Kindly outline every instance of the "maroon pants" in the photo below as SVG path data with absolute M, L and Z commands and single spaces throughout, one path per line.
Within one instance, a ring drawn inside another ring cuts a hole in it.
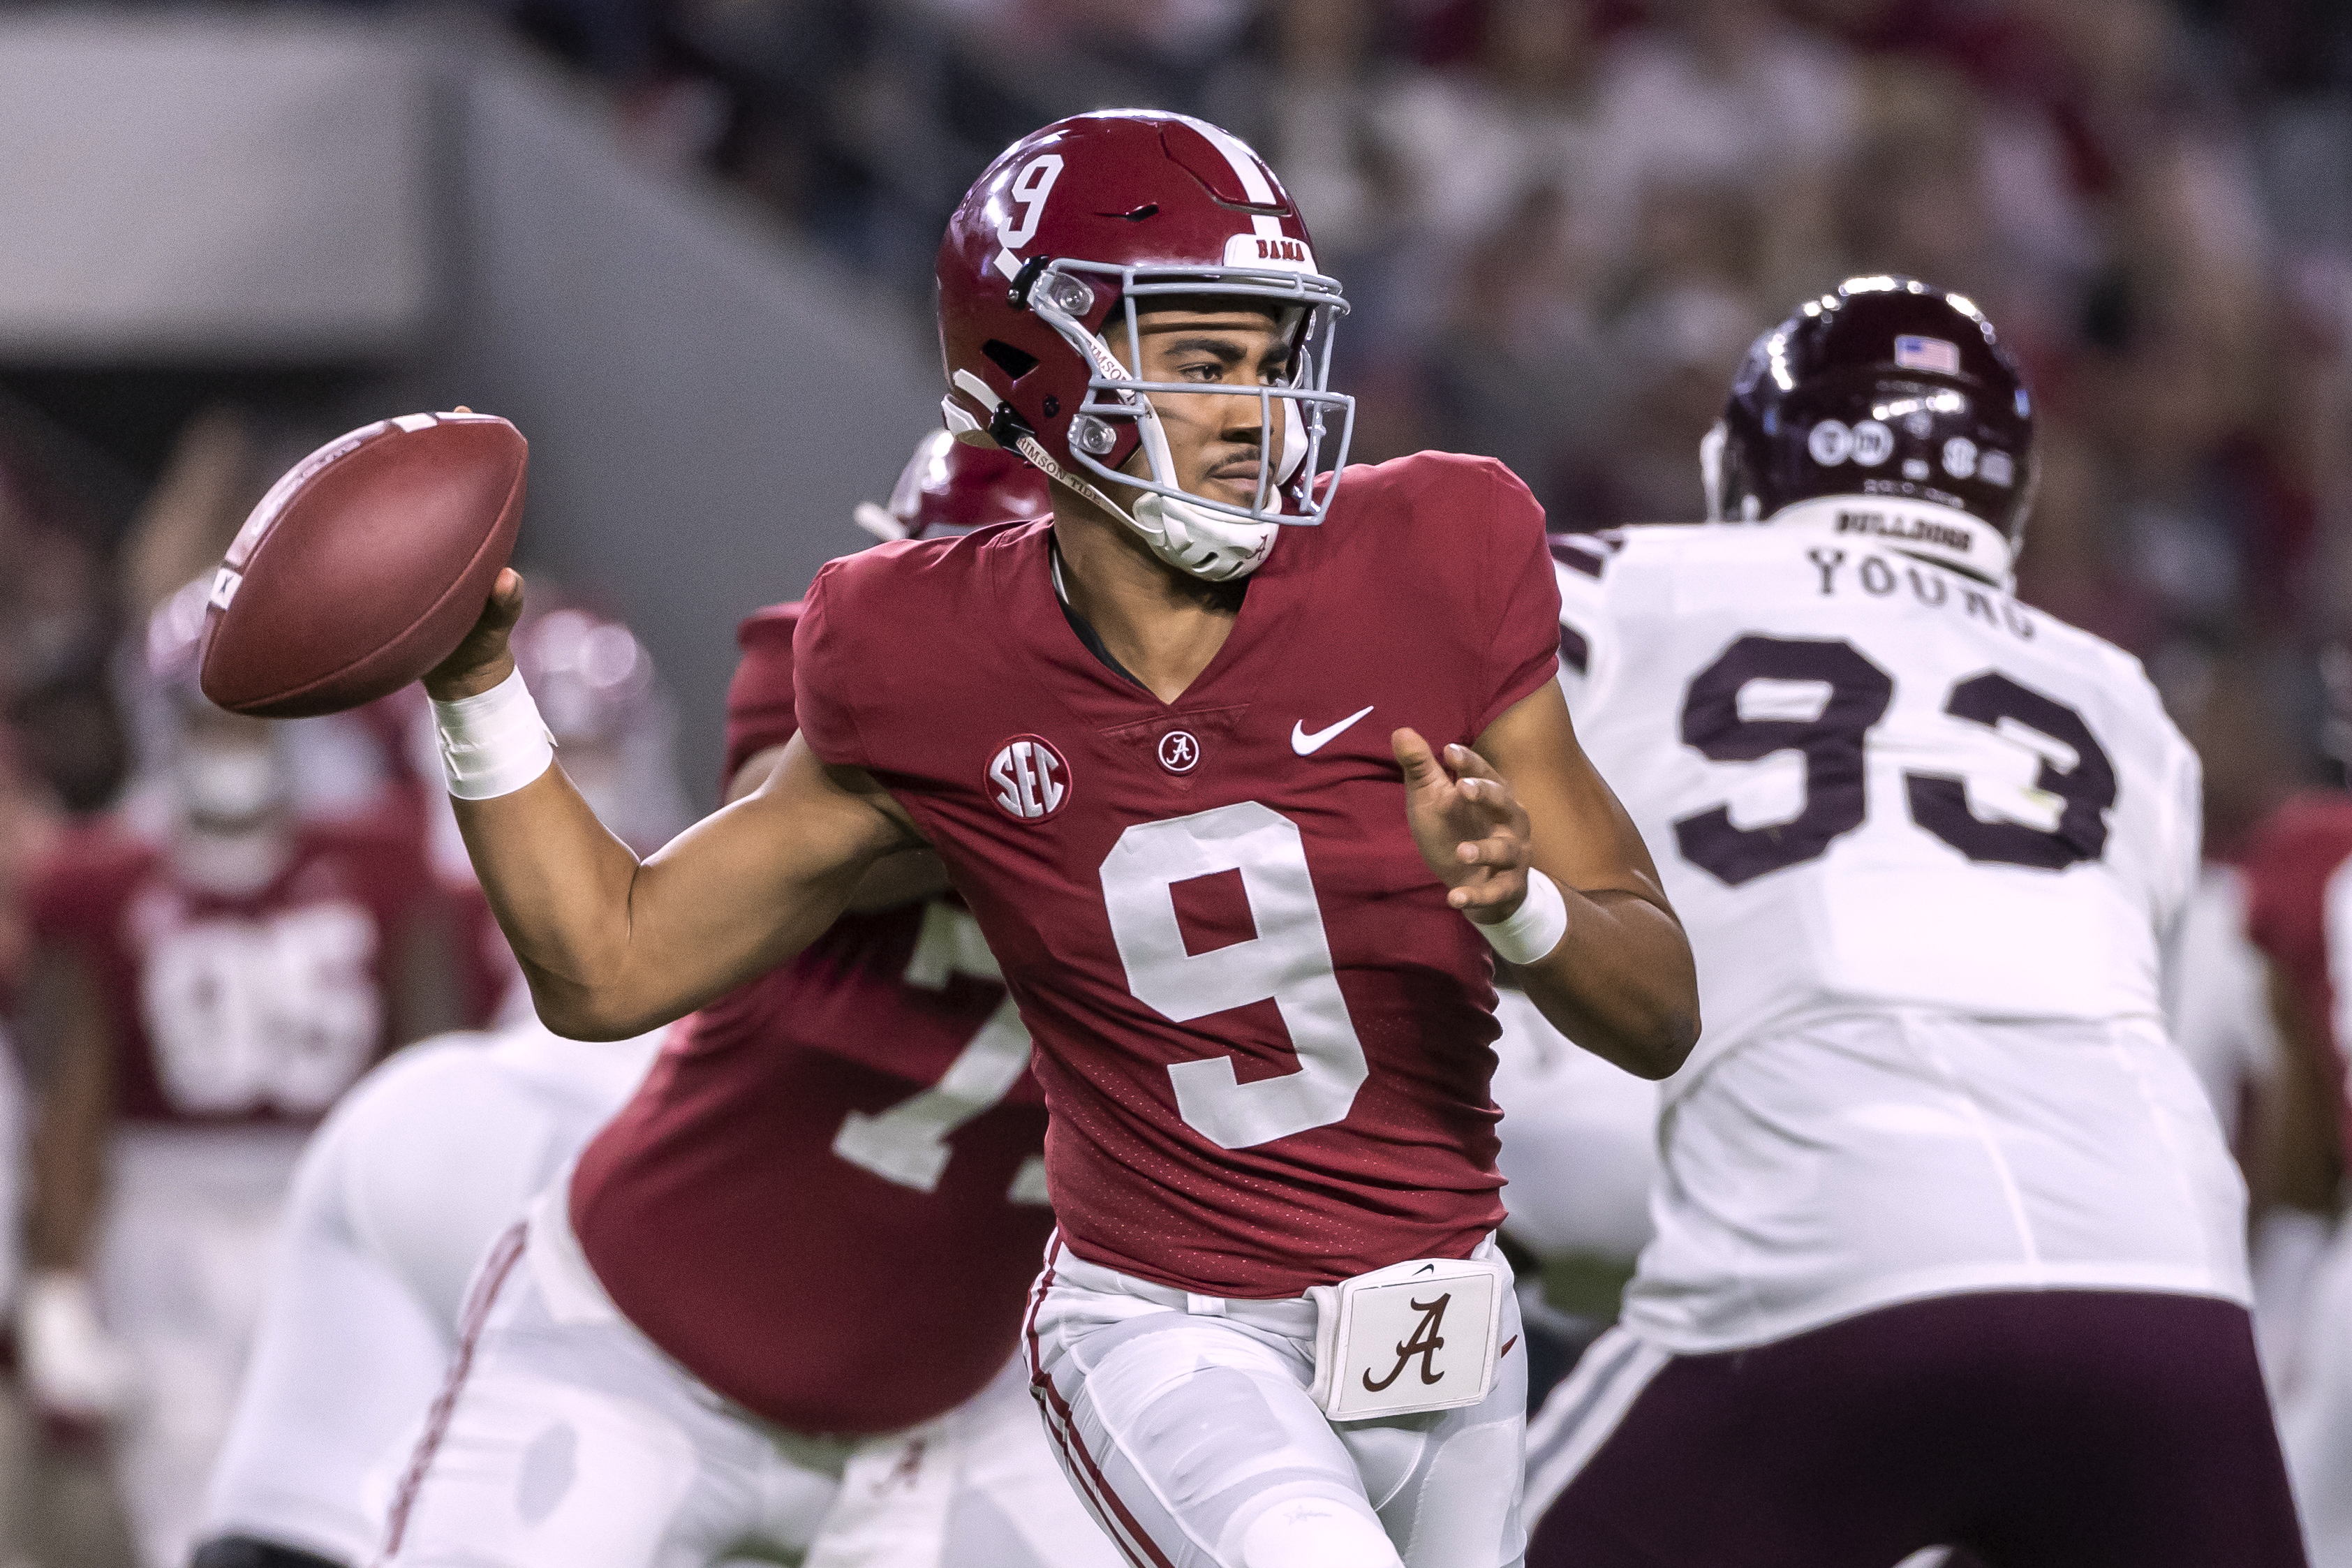
M 2303 1547 L 2246 1311 L 2221 1300 L 2150 1292 L 2066 1291 L 1969 1294 L 1886 1308 L 1751 1351 L 1675 1358 L 1656 1373 L 1538 1524 L 1527 1568 L 1886 1568 L 1923 1546 L 1957 1544 L 1996 1568 L 2305 1568 Z

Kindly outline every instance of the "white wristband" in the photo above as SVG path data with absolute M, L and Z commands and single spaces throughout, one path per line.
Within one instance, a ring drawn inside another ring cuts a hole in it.
M 1528 965 L 1549 955 L 1566 933 L 1570 921 L 1564 898 L 1557 884 L 1542 871 L 1530 868 L 1528 873 L 1528 889 L 1519 908 L 1507 920 L 1491 924 L 1471 922 L 1502 958 L 1515 965 Z
M 486 800 L 516 792 L 539 778 L 553 762 L 554 743 L 518 669 L 490 690 L 451 702 L 432 702 L 448 791 L 454 797 L 467 800 Z

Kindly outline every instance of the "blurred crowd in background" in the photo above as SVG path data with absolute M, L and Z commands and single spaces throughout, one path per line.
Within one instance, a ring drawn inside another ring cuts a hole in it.
M 1854 272 L 1905 271 L 1973 295 L 2025 362 L 2041 403 L 2042 471 L 2021 577 L 2025 596 L 2139 653 L 2189 709 L 2220 688 L 2264 707 L 2288 769 L 2316 748 L 2325 700 L 2317 653 L 2352 623 L 2345 472 L 2352 449 L 2352 12 L 2325 0 L 501 0 L 515 26 L 605 84 L 648 161 L 715 169 L 824 249 L 926 315 L 935 238 L 951 205 L 997 147 L 1052 117 L 1102 103 L 1152 103 L 1213 117 L 1268 151 L 1351 298 L 1336 379 L 1360 400 L 1355 456 L 1371 460 L 1430 446 L 1497 454 L 1530 481 L 1562 529 L 1696 518 L 1702 507 L 1694 450 L 1748 342 L 1798 302 Z M 0 461 L 0 668 L 24 753 L 70 807 L 103 801 L 123 767 L 101 676 L 115 628 L 160 590 L 118 544 L 127 531 L 20 444 Z M 278 450 L 215 427 L 170 472 L 167 487 L 257 493 Z

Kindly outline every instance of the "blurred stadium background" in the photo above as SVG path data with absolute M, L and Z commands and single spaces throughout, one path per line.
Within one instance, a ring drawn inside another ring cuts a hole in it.
M 996 148 L 1060 113 L 1128 102 L 1200 112 L 1250 138 L 1282 172 L 1351 299 L 1334 383 L 1360 398 L 1359 458 L 1434 446 L 1497 454 L 1529 479 L 1561 529 L 1697 517 L 1696 445 L 1750 336 L 1847 273 L 1899 269 L 1973 294 L 2022 356 L 2042 401 L 2042 473 L 2021 574 L 2024 596 L 2140 654 L 2208 757 L 2210 847 L 2223 856 L 2257 813 L 2339 751 L 2327 695 L 2352 607 L 2352 7 L 2328 0 L 509 0 L 499 5 L 0 7 L 0 736 L 41 811 L 91 812 L 117 798 L 131 768 L 118 654 L 154 605 L 211 562 L 275 473 L 326 437 L 382 415 L 461 403 L 509 415 L 534 442 L 524 564 L 629 620 L 677 694 L 680 776 L 709 804 L 735 620 L 861 542 L 852 507 L 885 498 L 913 438 L 937 420 L 929 261 L 945 214 Z M 0 965 L 12 948 L 0 852 Z
M 1146 102 L 1210 115 L 1269 150 L 1355 301 L 1338 360 L 1369 458 L 1434 444 L 1505 457 L 1570 529 L 1697 514 L 1695 447 L 1751 332 L 1847 272 L 1899 268 L 1973 293 L 2022 353 L 2043 401 L 2044 470 L 2023 572 L 2027 596 L 2141 653 L 2191 710 L 2219 690 L 2291 773 L 2320 745 L 2319 651 L 2345 622 L 2348 328 L 2352 330 L 2352 21 L 2332 0 L 553 0 L 498 6 L 0 7 L 0 668 L 21 752 L 74 809 L 107 800 L 124 767 L 104 672 L 111 639 L 205 559 L 285 459 L 379 413 L 461 402 L 509 414 L 535 442 L 527 560 L 602 596 L 640 629 L 680 694 L 686 777 L 708 790 L 732 621 L 854 544 L 852 503 L 883 496 L 911 437 L 935 416 L 928 268 L 943 215 L 994 149 L 1048 118 L 1090 105 Z

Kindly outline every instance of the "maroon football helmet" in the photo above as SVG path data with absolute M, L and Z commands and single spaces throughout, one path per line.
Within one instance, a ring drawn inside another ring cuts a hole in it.
M 859 527 L 881 541 L 964 533 L 990 524 L 1044 517 L 1052 510 L 1048 484 L 1042 472 L 1009 452 L 956 441 L 943 429 L 923 436 L 898 479 L 887 508 L 861 501 L 854 513 Z
M 1759 521 L 1798 503 L 1822 497 L 1872 497 L 1961 513 L 1996 530 L 2014 551 L 2029 509 L 2033 472 L 2032 403 L 2020 370 L 1973 301 L 1915 279 L 1884 275 L 1850 279 L 1758 338 L 1737 375 L 1721 416 L 1701 448 L 1711 519 Z
M 1247 145 L 1215 127 L 1181 114 L 1108 110 L 1064 119 L 1014 143 L 979 178 L 950 221 L 938 255 L 939 322 L 945 369 L 953 390 L 944 402 L 948 426 L 959 438 L 1005 447 L 1134 527 L 1163 559 L 1211 581 L 1242 576 L 1264 562 L 1280 524 L 1319 524 L 1333 488 L 1317 480 L 1345 463 L 1353 400 L 1328 390 L 1329 347 L 1336 318 L 1346 310 L 1338 281 L 1317 272 L 1308 232 L 1272 171 Z M 1115 355 L 1107 336 L 1124 330 L 1131 363 L 1140 363 L 1138 313 L 1163 296 L 1234 298 L 1273 308 L 1290 337 L 1294 354 L 1285 381 L 1258 389 L 1263 432 L 1274 432 L 1250 506 L 1191 495 L 1178 486 L 1150 394 L 1198 394 L 1195 384 L 1140 382 Z M 1131 510 L 1113 503 L 1097 480 L 1145 491 Z M 1119 470 L 1141 447 L 1149 477 Z

